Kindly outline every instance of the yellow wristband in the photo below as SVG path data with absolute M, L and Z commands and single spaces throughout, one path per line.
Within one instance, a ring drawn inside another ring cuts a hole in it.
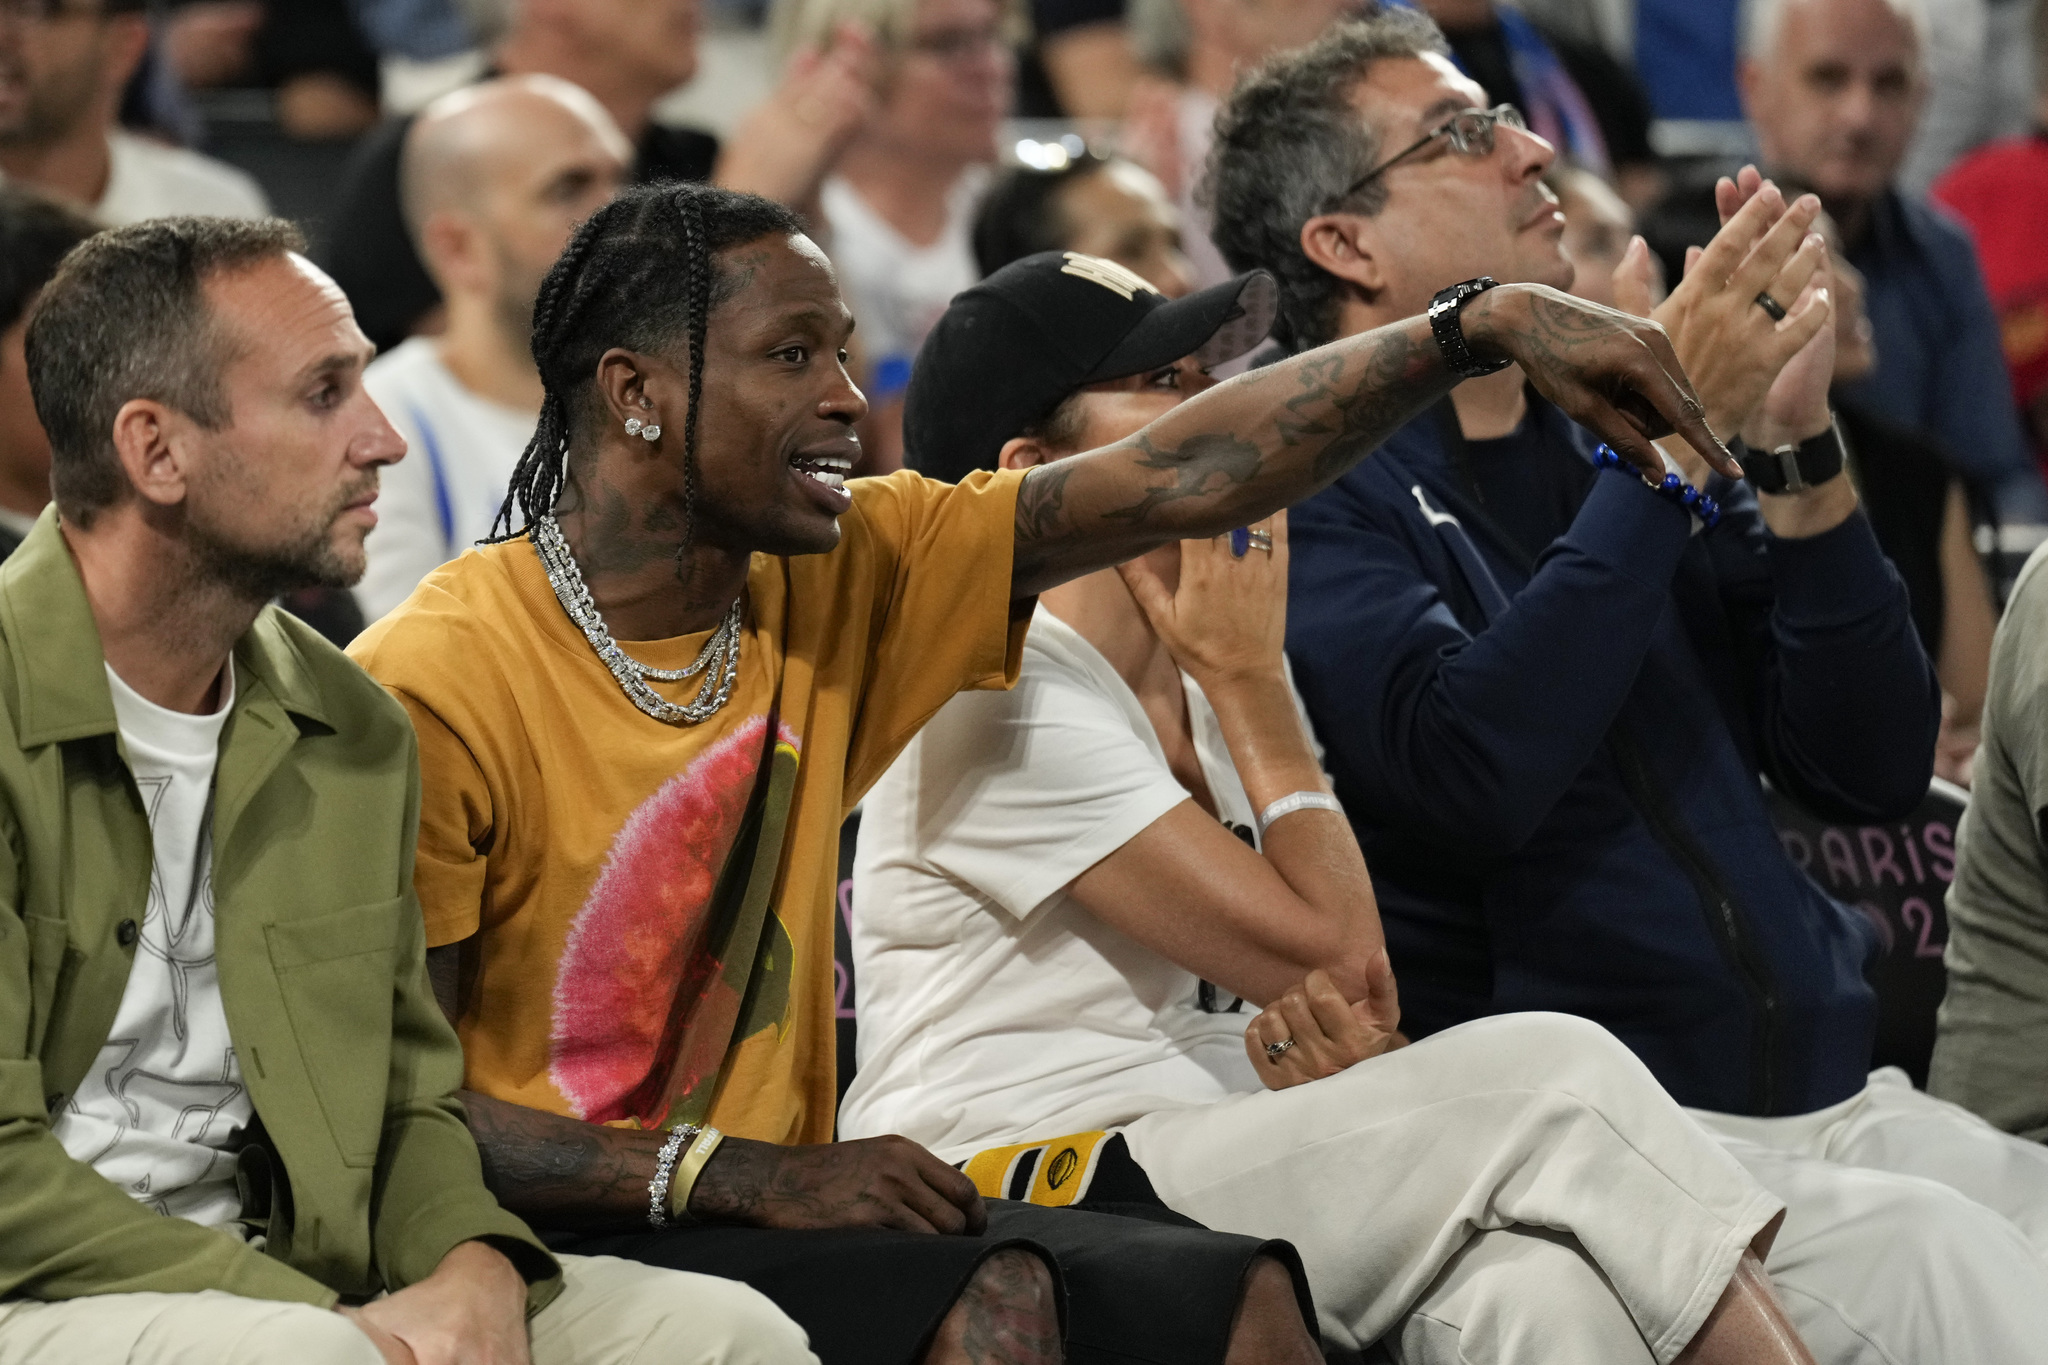
M 723 1134 L 715 1128 L 706 1125 L 677 1163 L 668 1192 L 669 1215 L 678 1222 L 691 1220 L 688 1210 L 689 1199 L 704 1168 L 723 1140 Z

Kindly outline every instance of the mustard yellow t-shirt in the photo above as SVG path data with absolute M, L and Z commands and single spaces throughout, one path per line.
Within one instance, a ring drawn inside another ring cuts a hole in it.
M 752 558 L 738 680 L 727 706 L 701 725 L 669 725 L 637 711 L 559 604 L 528 539 L 472 550 L 428 577 L 405 603 L 358 638 L 350 653 L 408 708 L 419 736 L 423 791 L 416 883 L 430 946 L 474 939 L 463 964 L 472 983 L 459 1024 L 470 1088 L 507 1101 L 602 1122 L 658 1124 L 676 1055 L 674 1024 L 717 979 L 701 959 L 701 922 L 763 762 L 768 714 L 779 693 L 779 742 L 798 764 L 777 881 L 737 1036 L 712 1101 L 710 1121 L 731 1134 L 786 1143 L 830 1140 L 835 1094 L 833 924 L 839 824 L 915 732 L 957 690 L 1013 685 L 1027 622 L 1012 619 L 1010 590 L 1017 474 L 975 474 L 955 488 L 908 473 L 851 482 L 839 547 L 828 555 Z M 655 668 L 681 668 L 696 658 L 709 633 L 621 646 Z M 700 679 L 652 686 L 672 701 L 694 698 Z

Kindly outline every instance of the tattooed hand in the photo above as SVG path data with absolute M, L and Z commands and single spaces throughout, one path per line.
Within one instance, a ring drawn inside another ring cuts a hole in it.
M 906 1138 L 891 1136 L 794 1148 L 728 1137 L 704 1168 L 689 1202 L 689 1212 L 700 1219 L 781 1228 L 887 1227 L 916 1232 L 979 1234 L 986 1226 L 986 1210 L 969 1179 Z
M 1666 469 L 1652 442 L 1675 431 L 1718 472 L 1740 479 L 1741 468 L 1706 423 L 1703 409 L 1664 329 L 1656 323 L 1577 299 L 1538 284 L 1491 289 L 1466 303 L 1460 321 L 1475 355 L 1511 358 L 1545 397 L 1653 478 L 1661 478 Z

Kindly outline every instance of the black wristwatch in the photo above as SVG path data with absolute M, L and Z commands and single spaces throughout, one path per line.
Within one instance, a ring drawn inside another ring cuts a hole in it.
M 1741 446 L 1737 453 L 1746 478 L 1759 492 L 1773 494 L 1801 492 L 1829 481 L 1843 471 L 1846 452 L 1838 427 L 1832 419 L 1827 430 L 1796 445 L 1787 444 L 1768 452 L 1760 452 Z
M 1434 336 L 1448 367 L 1461 378 L 1475 378 L 1494 373 L 1507 367 L 1512 360 L 1478 361 L 1472 355 L 1460 321 L 1461 308 L 1473 297 L 1498 286 L 1498 280 L 1483 276 L 1451 286 L 1437 293 L 1427 311 Z

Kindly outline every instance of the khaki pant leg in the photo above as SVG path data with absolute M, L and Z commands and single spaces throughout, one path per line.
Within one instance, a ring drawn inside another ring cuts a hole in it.
M 1935 1180 L 2003 1217 L 2020 1229 L 2044 1261 L 2048 1263 L 2048 1146 L 2004 1132 L 1961 1107 L 1915 1090 L 1905 1074 L 1894 1067 L 1873 1072 L 1859 1103 L 1828 1136 L 1826 1155 L 1831 1162 Z
M 1479 1233 L 1456 1252 L 1419 1302 L 1382 1344 L 1399 1365 L 1630 1365 L 1653 1365 L 1655 1358 L 1613 1288 L 1570 1235 L 1543 1229 L 1517 1227 Z
M 739 1281 L 648 1266 L 614 1257 L 562 1255 L 565 1290 L 531 1321 L 533 1365 L 818 1365 L 803 1330 L 766 1296 Z
M 1474 1021 L 1306 1085 L 1147 1114 L 1123 1129 L 1131 1153 L 1166 1205 L 1216 1230 L 1291 1240 L 1303 1258 L 1327 1342 L 1357 1350 L 1392 1331 L 1472 1234 L 1509 1227 L 1569 1230 L 1661 1360 L 1677 1356 L 1723 1293 L 1749 1243 L 1783 1206 L 1676 1106 L 1643 1064 L 1609 1033 L 1588 1021 L 1552 1014 L 1515 1014 Z
M 382 1356 L 363 1333 L 341 1315 L 309 1305 L 254 1299 L 213 1291 L 184 1294 L 139 1293 L 92 1296 L 56 1302 L 15 1301 L 0 1305 L 0 1365 L 240 1365 L 382 1365 Z
M 1819 1365 L 2036 1365 L 2048 1358 L 2048 1271 L 2018 1226 L 1934 1180 L 1844 1165 L 1723 1135 L 1728 1152 L 1787 1204 L 1787 1215 L 1765 1263 L 1796 1330 Z

